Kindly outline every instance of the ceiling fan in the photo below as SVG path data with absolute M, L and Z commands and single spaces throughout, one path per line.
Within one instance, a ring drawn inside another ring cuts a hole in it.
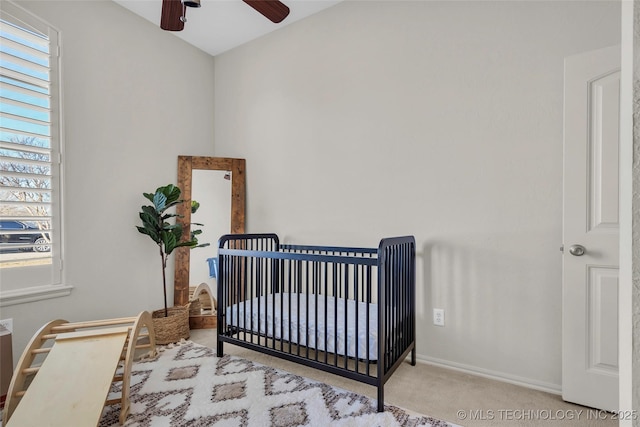
M 200 0 L 163 0 L 162 5 L 161 24 L 161 28 L 168 31 L 183 31 L 186 20 L 186 7 L 201 7 Z M 273 22 L 278 23 L 285 19 L 288 15 L 290 10 L 285 4 L 277 0 L 242 0 L 247 4 Z

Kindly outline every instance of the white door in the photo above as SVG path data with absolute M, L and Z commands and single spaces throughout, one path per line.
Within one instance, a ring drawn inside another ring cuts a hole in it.
M 618 346 L 619 188 L 618 158 L 619 148 L 620 45 L 565 58 L 564 128 L 563 290 L 562 389 L 564 400 L 595 408 L 613 411 L 618 410 Z

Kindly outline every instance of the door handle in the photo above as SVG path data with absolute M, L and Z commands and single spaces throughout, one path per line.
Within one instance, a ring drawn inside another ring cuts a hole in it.
M 575 245 L 570 246 L 569 251 L 571 255 L 577 256 L 581 256 L 585 254 L 587 249 L 583 246 L 578 244 L 573 244 Z

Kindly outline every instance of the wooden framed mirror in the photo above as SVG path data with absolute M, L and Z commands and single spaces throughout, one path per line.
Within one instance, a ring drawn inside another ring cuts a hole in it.
M 177 184 L 182 192 L 182 197 L 187 203 L 178 204 L 176 212 L 179 216 L 176 221 L 183 226 L 183 238 L 188 238 L 190 232 L 191 216 L 192 185 L 193 170 L 226 171 L 230 172 L 231 184 L 231 209 L 229 233 L 244 233 L 245 227 L 245 159 L 191 156 L 178 156 L 178 175 Z M 174 305 L 186 305 L 189 301 L 190 271 L 190 262 L 191 248 L 180 247 L 176 249 L 175 258 L 174 299 Z M 217 242 L 210 242 L 212 253 L 217 254 Z

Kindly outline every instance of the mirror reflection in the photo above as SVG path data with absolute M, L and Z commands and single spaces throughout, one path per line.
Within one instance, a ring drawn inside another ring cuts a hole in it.
M 217 256 L 217 242 L 221 235 L 230 234 L 231 210 L 231 172 L 214 170 L 192 170 L 192 199 L 200 203 L 200 207 L 196 213 L 191 215 L 191 223 L 203 223 L 202 233 L 198 238 L 200 242 L 210 243 L 210 246 L 191 251 L 189 268 L 190 282 L 192 286 L 203 282 L 208 284 L 214 293 L 216 292 L 215 279 L 211 277 L 209 262 L 206 260 Z

